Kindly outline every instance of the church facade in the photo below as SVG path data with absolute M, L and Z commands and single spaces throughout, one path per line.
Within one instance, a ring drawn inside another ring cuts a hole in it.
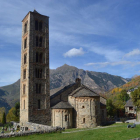
M 60 90 L 50 97 L 50 101 L 52 114 L 51 120 L 52 122 L 52 126 L 58 126 L 68 128 L 89 128 L 98 126 L 106 123 L 106 99 L 102 97 L 93 91 L 93 90 L 86 86 L 82 84 L 81 85 L 81 80 L 78 78 L 77 78 L 74 84 L 69 85 Z
M 20 93 L 20 127 L 27 127 L 27 123 L 30 122 L 38 124 L 47 125 L 51 125 L 55 127 L 58 126 L 68 128 L 74 128 L 72 127 L 80 128 L 95 127 L 105 122 L 106 118 L 106 99 L 102 97 L 86 86 L 81 84 L 81 79 L 77 78 L 74 84 L 69 85 L 60 90 L 54 94 L 50 96 L 49 68 L 49 17 L 39 14 L 35 9 L 32 13 L 31 10 L 24 18 L 22 21 L 22 35 L 21 58 L 21 70 Z

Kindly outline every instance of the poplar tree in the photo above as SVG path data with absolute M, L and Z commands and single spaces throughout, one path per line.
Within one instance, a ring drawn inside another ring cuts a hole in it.
M 6 116 L 4 111 L 2 119 L 2 124 L 6 124 Z

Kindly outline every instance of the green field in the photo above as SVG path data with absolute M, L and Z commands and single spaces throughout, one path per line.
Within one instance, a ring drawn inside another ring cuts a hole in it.
M 43 134 L 39 134 L 27 136 L 20 137 L 4 138 L 1 140 L 26 140 L 24 139 L 29 140 L 126 140 L 134 138 L 140 137 L 140 125 L 137 125 L 136 128 L 129 128 L 128 130 L 127 125 L 129 124 L 121 124 L 117 125 L 113 125 L 114 127 L 111 126 L 107 128 L 100 128 L 91 130 L 87 129 L 80 130 L 80 131 L 76 129 L 72 129 L 65 131 L 68 132 L 72 132 L 70 133 L 55 133 Z M 80 132 L 75 132 L 75 131 L 79 131 Z

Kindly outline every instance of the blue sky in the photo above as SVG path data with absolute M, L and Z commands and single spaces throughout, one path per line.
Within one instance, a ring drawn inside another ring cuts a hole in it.
M 24 17 L 29 11 L 33 11 L 35 8 L 40 14 L 46 15 L 50 17 L 50 68 L 54 69 L 61 66 L 65 64 L 78 67 L 78 68 L 86 70 L 102 72 L 106 72 L 113 75 L 117 75 L 121 76 L 125 78 L 129 78 L 137 74 L 138 76 L 140 73 L 140 7 L 140 1 L 132 0 L 72 0 L 30 0 L 23 0 L 25 1 L 17 0 L 0 0 L 0 86 L 10 84 L 16 81 L 20 78 L 21 44 L 21 22 Z

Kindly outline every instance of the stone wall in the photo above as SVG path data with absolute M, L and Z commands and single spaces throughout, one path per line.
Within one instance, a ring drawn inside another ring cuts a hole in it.
M 53 127 L 57 127 L 58 126 L 64 128 L 62 127 L 68 128 L 72 128 L 73 124 L 72 126 L 73 120 L 73 118 L 72 109 L 52 109 L 52 125 Z
M 100 123 L 100 98 L 98 97 L 81 97 L 75 98 L 71 96 L 70 95 L 68 99 L 70 104 L 74 107 L 74 111 L 73 113 L 74 119 L 73 123 L 74 123 L 73 127 L 80 128 L 84 128 L 95 127 L 99 125 L 100 125 L 101 121 Z
M 29 121 L 28 113 L 29 111 L 29 107 L 28 109 L 29 104 L 28 100 L 29 96 L 28 92 L 29 90 L 29 86 L 28 82 L 27 77 L 29 77 L 29 34 L 30 26 L 29 28 L 30 18 L 30 14 L 28 13 L 26 17 L 24 19 L 22 23 L 22 39 L 21 54 L 21 73 L 20 88 L 20 120 L 21 124 L 19 125 L 23 125 L 25 122 Z M 24 26 L 26 22 L 27 24 L 27 31 L 28 32 L 24 33 Z M 24 54 L 27 54 L 26 63 L 25 65 L 24 63 Z M 23 75 L 23 71 L 26 70 L 26 77 L 24 80 Z M 24 49 L 24 40 L 27 39 L 26 49 L 25 47 Z M 23 92 L 23 88 L 24 84 L 26 86 L 25 91 L 25 95 Z
M 37 127 L 38 128 L 39 128 L 37 131 L 36 129 L 32 130 L 24 131 L 14 132 L 2 134 L 0 134 L 0 138 L 4 138 L 15 137 L 26 136 L 36 134 L 50 133 L 54 132 L 52 133 L 56 132 L 60 132 L 63 130 L 60 128 L 54 127 L 56 128 L 51 127 L 51 128 L 48 126 L 43 126 L 43 125 L 38 127 L 38 126 L 38 124 L 30 124 L 30 127 L 32 125 L 36 125 Z M 41 128 L 43 129 L 41 131 L 40 127 Z
M 28 122 L 31 122 L 50 125 L 51 123 L 50 102 L 50 97 L 49 76 L 49 17 L 41 15 L 37 13 L 33 12 L 29 12 L 22 22 L 22 48 L 21 75 L 20 96 L 21 103 L 20 112 L 21 110 L 20 117 L 20 123 L 21 127 L 27 125 L 24 123 Z M 42 22 L 42 30 L 35 30 L 35 20 L 38 20 L 38 22 Z M 36 36 L 41 37 L 42 37 L 42 47 L 37 47 L 36 44 Z M 36 62 L 36 52 L 41 53 L 42 53 L 42 62 Z M 42 77 L 39 78 L 35 76 L 36 70 L 37 69 L 42 69 Z M 41 93 L 36 93 L 36 84 L 41 84 Z M 27 47 L 25 50 L 23 49 L 25 36 L 27 36 Z M 26 64 L 23 63 L 24 59 L 24 55 L 25 51 L 27 54 L 27 60 Z M 28 33 L 24 34 L 24 27 L 25 23 L 29 23 L 27 25 L 27 32 Z M 23 79 L 23 70 L 26 69 L 26 79 Z M 23 94 L 23 87 L 24 83 L 26 86 L 26 91 L 24 95 Z M 23 102 L 25 102 L 25 108 L 23 103 Z M 38 100 L 40 103 L 40 108 L 39 105 Z

